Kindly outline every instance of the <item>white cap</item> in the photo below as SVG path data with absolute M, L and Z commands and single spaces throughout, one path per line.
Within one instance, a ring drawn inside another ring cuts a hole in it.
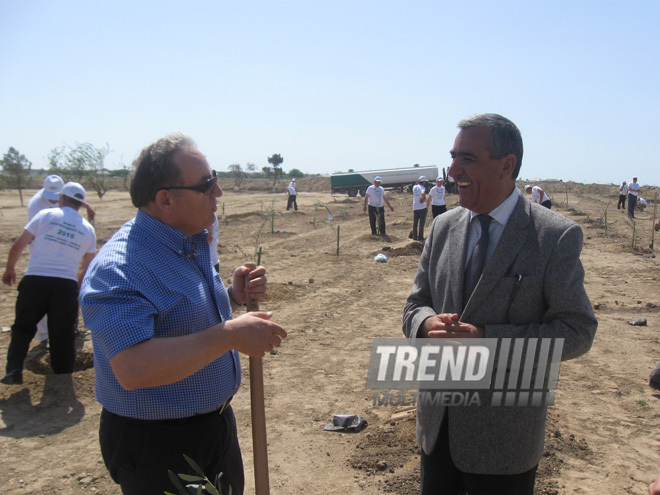
M 61 194 L 75 200 L 79 201 L 84 202 L 86 194 L 85 190 L 81 184 L 74 182 L 69 182 L 63 186 L 61 190 Z
M 59 176 L 55 175 L 50 175 L 44 180 L 43 187 L 44 190 L 43 195 L 47 200 L 58 200 L 60 192 L 64 184 L 63 180 Z
M 374 179 L 374 182 L 379 181 L 377 182 L 382 182 L 382 180 L 380 176 L 376 176 Z
M 292 182 L 296 182 L 296 178 L 295 177 L 291 179 Z
M 532 186 L 528 184 L 529 185 L 525 185 L 524 189 L 525 191 L 529 189 L 532 189 Z
M 427 180 L 425 176 L 424 175 L 420 175 L 422 176 L 419 176 L 418 181 L 422 182 L 426 182 Z
M 443 182 L 444 180 L 445 179 L 441 176 L 439 176 L 438 178 L 437 176 L 436 182 Z

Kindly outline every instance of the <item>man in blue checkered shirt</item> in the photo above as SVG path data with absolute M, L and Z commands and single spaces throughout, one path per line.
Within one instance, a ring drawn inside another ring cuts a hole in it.
M 81 307 L 86 327 L 91 328 L 94 348 L 97 398 L 103 406 L 100 427 L 101 451 L 108 470 L 125 494 L 160 494 L 173 488 L 166 471 L 192 474 L 182 454 L 192 457 L 212 480 L 221 471 L 223 493 L 228 493 L 230 484 L 235 495 L 243 493 L 244 474 L 234 415 L 229 402 L 240 385 L 240 365 L 238 351 L 258 358 L 278 345 L 287 334 L 282 327 L 271 321 L 271 313 L 251 312 L 232 319 L 232 309 L 244 305 L 248 295 L 255 300 L 263 299 L 266 289 L 265 269 L 261 267 L 251 271 L 243 265 L 233 272 L 233 283 L 226 289 L 212 264 L 206 229 L 212 224 L 221 190 L 215 173 L 191 139 L 181 134 L 172 134 L 146 147 L 134 164 L 134 174 L 130 189 L 132 202 L 138 209 L 136 217 L 128 222 L 104 245 L 89 268 L 80 292 Z

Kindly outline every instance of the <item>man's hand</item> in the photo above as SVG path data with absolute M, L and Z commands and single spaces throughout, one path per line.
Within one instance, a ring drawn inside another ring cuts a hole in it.
M 88 220 L 89 222 L 93 222 L 95 218 L 96 213 L 95 211 L 88 203 L 84 202 L 82 206 L 86 209 L 87 213 Z
M 422 325 L 420 332 L 422 337 L 427 338 L 483 338 L 485 334 L 484 330 L 468 323 L 460 322 L 458 314 L 443 313 L 435 316 L 427 318 Z
M 660 476 L 658 476 L 658 477 L 653 483 L 649 485 L 648 490 L 649 495 L 660 495 Z
M 245 266 L 241 266 L 235 269 L 233 276 L 233 282 L 231 288 L 231 297 L 237 304 L 242 305 L 246 304 L 248 293 L 253 301 L 258 301 L 263 300 L 265 296 L 267 280 L 265 267 L 259 265 L 255 270 L 251 271 Z
M 6 268 L 5 272 L 3 274 L 2 279 L 3 283 L 9 286 L 11 286 L 15 283 L 16 279 L 16 274 L 14 269 L 12 268 Z
M 282 340 L 287 334 L 283 327 L 273 322 L 269 321 L 272 316 L 272 312 L 249 312 L 226 322 L 223 332 L 227 332 L 232 343 L 232 348 L 253 357 L 263 357 L 266 352 L 270 352 L 276 347 L 280 345 Z

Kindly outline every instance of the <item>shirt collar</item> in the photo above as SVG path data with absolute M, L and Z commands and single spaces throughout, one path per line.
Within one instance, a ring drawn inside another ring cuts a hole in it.
M 506 225 L 518 201 L 520 195 L 518 189 L 514 186 L 512 193 L 507 198 L 488 214 L 496 221 L 502 225 Z M 479 214 L 470 210 L 470 221 Z
M 138 209 L 135 222 L 138 227 L 146 229 L 152 235 L 163 245 L 181 255 L 192 256 L 197 256 L 197 246 L 203 245 L 204 242 L 207 242 L 208 232 L 206 229 L 192 236 L 187 235 L 169 226 L 157 219 Z

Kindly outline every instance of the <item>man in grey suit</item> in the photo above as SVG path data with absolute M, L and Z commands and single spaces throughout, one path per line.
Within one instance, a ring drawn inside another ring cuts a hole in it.
M 455 179 L 462 207 L 439 216 L 434 220 L 419 263 L 417 276 L 404 310 L 403 329 L 408 339 L 425 338 L 564 338 L 562 360 L 575 358 L 589 350 L 598 326 L 583 284 L 584 272 L 579 259 L 583 236 L 579 226 L 562 215 L 532 203 L 520 194 L 515 184 L 521 165 L 523 150 L 521 134 L 514 123 L 497 114 L 478 114 L 458 122 L 460 130 L 451 151 L 452 163 L 448 174 Z M 547 405 L 533 406 L 501 406 L 445 407 L 437 403 L 418 401 L 417 436 L 422 448 L 420 494 L 479 494 L 529 495 L 533 493 L 536 470 L 543 448 Z

